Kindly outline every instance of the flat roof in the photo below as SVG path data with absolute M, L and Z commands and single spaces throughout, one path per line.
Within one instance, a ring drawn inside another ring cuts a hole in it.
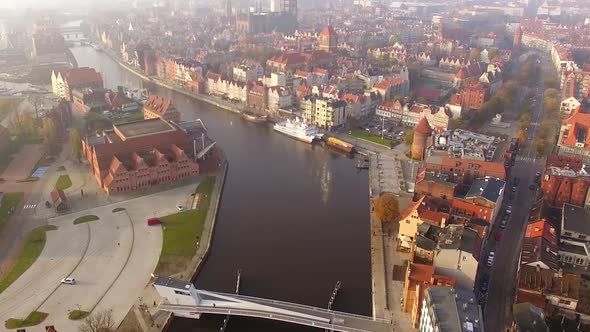
M 154 285 L 162 286 L 167 287 L 178 289 L 185 290 L 185 291 L 190 289 L 192 285 L 191 283 L 180 280 L 165 276 L 158 276 L 154 283 Z
M 590 223 L 587 221 L 590 220 L 590 211 L 582 207 L 580 207 L 566 203 L 563 207 L 562 227 L 562 231 L 568 230 L 587 235 L 590 235 Z
M 434 312 L 436 324 L 440 331 L 449 332 L 478 332 L 483 330 L 482 327 L 483 322 L 479 306 L 475 300 L 475 295 L 471 292 L 466 290 L 435 286 L 427 289 L 427 297 L 429 301 L 430 310 Z
M 168 132 L 172 132 L 178 129 L 166 121 L 159 118 L 150 119 L 131 122 L 122 124 L 118 124 L 113 126 L 115 130 L 119 132 L 123 140 L 149 135 Z

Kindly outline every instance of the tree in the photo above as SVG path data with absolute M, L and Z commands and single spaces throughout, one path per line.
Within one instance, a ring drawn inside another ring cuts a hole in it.
M 519 143 L 522 144 L 524 144 L 526 141 L 527 135 L 527 131 L 523 129 L 520 129 L 517 133 L 517 138 L 519 139 Z
M 398 198 L 394 194 L 390 193 L 382 193 L 380 197 L 375 201 L 374 206 L 375 215 L 383 222 L 388 222 L 395 221 L 400 215 Z
M 44 118 L 43 121 L 42 132 L 43 136 L 43 140 L 46 150 L 51 154 L 57 150 L 57 134 L 54 122 L 51 118 Z
M 407 145 L 412 145 L 414 136 L 414 132 L 415 131 L 411 130 L 405 135 L 404 139 L 404 143 Z
M 476 48 L 472 48 L 474 49 L 471 49 L 470 54 L 469 56 L 470 60 L 479 60 L 480 55 L 480 51 Z
M 115 324 L 113 317 L 112 310 L 107 310 L 103 311 L 97 312 L 89 316 L 84 320 L 83 324 L 79 326 L 79 332 L 109 332 L 114 330 Z
M 536 152 L 539 157 L 544 155 L 548 146 L 547 143 L 547 141 L 543 139 L 537 139 L 535 143 L 535 148 Z
M 71 147 L 72 157 L 78 161 L 80 161 L 81 155 L 82 146 L 81 145 L 81 137 L 78 129 L 72 129 L 69 134 L 70 136 L 70 143 Z

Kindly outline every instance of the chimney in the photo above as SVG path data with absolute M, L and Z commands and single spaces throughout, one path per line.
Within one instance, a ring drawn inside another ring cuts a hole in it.
M 538 263 L 536 266 L 536 272 L 539 273 L 540 271 L 540 266 Z

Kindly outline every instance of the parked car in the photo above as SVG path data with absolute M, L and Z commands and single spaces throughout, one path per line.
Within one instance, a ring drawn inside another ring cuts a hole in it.
M 480 291 L 483 293 L 487 292 L 489 284 L 489 280 L 487 275 L 484 275 L 482 278 L 482 280 L 480 286 Z
M 519 182 L 520 184 L 520 179 L 519 177 L 515 177 L 514 179 L 513 177 L 513 186 L 518 186 Z
M 76 279 L 71 277 L 68 277 L 61 280 L 62 285 L 63 284 L 75 285 L 76 283 Z
M 182 212 L 186 209 L 181 205 L 176 205 L 176 207 L 179 212 Z
M 511 214 L 512 210 L 512 206 L 508 205 L 510 206 L 507 206 L 506 211 L 506 213 Z
M 508 220 L 507 219 L 503 219 L 501 222 L 500 227 L 502 229 L 506 228 L 506 226 L 508 222 Z
M 489 253 L 486 265 L 489 267 L 491 267 L 493 265 L 495 256 L 495 251 L 494 253 L 493 251 Z
M 150 218 L 146 220 L 148 221 L 147 222 L 148 226 L 157 225 L 159 225 L 161 223 L 159 219 L 157 218 Z

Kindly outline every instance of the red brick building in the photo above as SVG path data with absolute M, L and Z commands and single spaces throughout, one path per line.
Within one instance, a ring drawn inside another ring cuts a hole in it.
M 98 136 L 85 137 L 82 142 L 84 155 L 90 163 L 92 172 L 101 188 L 110 194 L 146 188 L 157 184 L 171 182 L 199 175 L 199 165 L 196 161 L 203 156 L 216 144 L 206 137 L 206 128 L 200 120 L 192 122 L 178 124 L 157 118 L 117 125 Z M 207 141 L 200 141 L 204 136 Z
M 319 36 L 319 45 L 321 50 L 327 51 L 331 53 L 337 51 L 338 41 L 337 34 L 335 30 L 329 25 L 323 29 Z
M 584 206 L 590 187 L 590 177 L 583 168 L 582 159 L 579 157 L 551 155 L 547 160 L 543 176 L 541 180 L 541 188 L 545 196 L 545 201 L 552 206 L 560 207 L 567 203 L 579 206 Z
M 181 119 L 180 112 L 176 108 L 171 102 L 171 101 L 162 97 L 155 95 L 150 95 L 144 105 L 143 111 L 144 115 L 144 119 L 149 119 L 160 118 L 164 120 L 179 123 Z
M 264 113 L 268 107 L 268 88 L 261 84 L 252 84 L 251 88 L 248 90 L 247 97 L 247 106 L 252 109 L 259 113 Z
M 439 164 L 431 161 L 426 163 L 426 168 L 433 170 L 439 170 L 456 174 L 460 179 L 460 183 L 471 183 L 475 178 L 488 176 L 504 180 L 506 179 L 506 171 L 503 164 L 498 163 L 474 160 L 467 160 L 459 158 L 443 157 Z
M 489 88 L 485 83 L 478 82 L 460 89 L 459 93 L 452 96 L 451 104 L 460 105 L 465 108 L 474 109 L 480 109 L 490 96 L 489 92 Z
M 414 134 L 411 151 L 412 158 L 418 160 L 423 160 L 426 148 L 430 145 L 431 138 L 433 133 L 433 130 L 430 125 L 427 119 L 424 116 L 418 123 L 414 129 Z

